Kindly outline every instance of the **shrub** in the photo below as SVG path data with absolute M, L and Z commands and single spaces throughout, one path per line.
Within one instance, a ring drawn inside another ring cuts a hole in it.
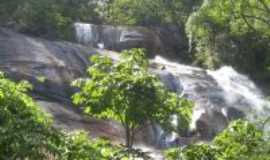
M 178 159 L 189 160 L 255 160 L 259 159 L 260 160 L 269 160 L 270 154 L 270 145 L 269 140 L 264 137 L 263 131 L 256 128 L 256 126 L 246 121 L 238 120 L 239 121 L 232 122 L 228 128 L 221 133 L 215 138 L 211 144 L 197 144 L 188 146 L 182 149 L 177 148 L 168 150 L 166 153 L 168 160 L 174 160 Z

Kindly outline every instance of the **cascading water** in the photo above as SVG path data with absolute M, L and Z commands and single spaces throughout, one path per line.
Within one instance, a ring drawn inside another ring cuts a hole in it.
M 225 95 L 225 99 L 228 104 L 239 104 L 235 106 L 235 107 L 244 112 L 249 114 L 246 114 L 247 118 L 251 120 L 255 120 L 259 118 L 267 118 L 267 116 L 270 116 L 269 112 L 266 111 L 270 109 L 268 100 L 266 101 L 262 93 L 251 80 L 247 77 L 238 73 L 231 67 L 224 67 L 219 70 L 215 71 L 208 71 L 208 74 L 212 76 L 223 90 Z
M 256 86 L 248 77 L 238 73 L 231 67 L 225 66 L 215 71 L 205 70 L 198 68 L 171 62 L 157 55 L 156 58 L 151 61 L 156 66 L 163 66 L 153 70 L 160 76 L 162 81 L 171 89 L 177 92 L 181 89 L 185 97 L 195 102 L 195 107 L 190 128 L 193 130 L 197 130 L 204 139 L 212 138 L 217 133 L 223 130 L 231 120 L 241 118 L 246 118 L 251 121 L 267 119 L 270 115 L 270 103 L 265 98 L 261 91 Z
M 148 28 L 142 27 L 119 26 L 105 25 L 96 25 L 78 22 L 74 24 L 76 41 L 81 44 L 88 46 L 102 48 L 115 51 L 120 51 L 133 48 L 144 48 L 152 52 L 159 53 L 164 50 L 163 46 L 159 32 Z
M 98 33 L 96 28 L 95 25 L 83 23 L 75 23 L 74 25 L 76 37 L 77 42 L 82 44 L 91 46 L 93 47 L 96 42 L 97 44 L 98 38 L 98 34 L 96 33 Z

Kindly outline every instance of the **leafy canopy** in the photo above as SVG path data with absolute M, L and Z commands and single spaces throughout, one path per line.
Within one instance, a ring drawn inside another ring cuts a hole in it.
M 172 24 L 176 24 L 180 25 L 184 24 L 188 17 L 190 13 L 192 13 L 195 7 L 201 4 L 202 0 L 172 0 L 168 1 L 160 0 L 135 0 L 137 1 L 131 0 L 108 0 L 106 4 L 102 6 L 104 21 L 111 24 L 130 25 L 149 25 Z
M 223 64 L 228 64 L 232 65 L 236 68 L 249 73 L 254 74 L 258 72 L 267 72 L 269 67 L 269 60 L 270 54 L 269 50 L 270 32 L 270 0 L 204 0 L 204 2 L 200 9 L 192 14 L 186 24 L 186 30 L 191 42 L 194 44 L 194 55 L 193 60 L 199 64 L 207 68 L 216 68 Z
M 45 36 L 49 38 L 62 38 L 71 39 L 72 25 L 75 21 L 98 21 L 98 15 L 95 10 L 97 1 L 95 0 L 39 0 L 11 0 L 13 1 L 5 0 L 0 0 L 0 19 L 3 24 L 8 23 L 15 23 L 15 27 L 21 31 L 31 33 L 38 36 Z

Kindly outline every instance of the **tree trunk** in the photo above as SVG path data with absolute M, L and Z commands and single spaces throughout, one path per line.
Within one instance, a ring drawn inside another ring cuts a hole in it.
M 126 132 L 126 147 L 130 150 L 132 147 L 131 137 L 131 133 L 129 127 L 127 127 L 125 128 Z
M 133 135 L 132 130 L 128 127 L 125 128 L 126 132 L 126 146 L 129 159 L 133 159 L 132 149 L 133 143 Z

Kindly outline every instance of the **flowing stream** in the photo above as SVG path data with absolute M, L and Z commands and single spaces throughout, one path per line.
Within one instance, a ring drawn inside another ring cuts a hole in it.
M 171 89 L 177 92 L 181 89 L 181 94 L 195 102 L 195 107 L 190 128 L 194 130 L 198 129 L 202 132 L 205 132 L 203 136 L 210 137 L 223 130 L 227 126 L 229 121 L 241 118 L 245 118 L 253 122 L 255 121 L 266 120 L 270 115 L 270 103 L 265 98 L 265 97 L 259 88 L 246 76 L 239 73 L 229 66 L 225 66 L 215 71 L 205 70 L 195 67 L 180 64 L 171 62 L 157 55 L 156 58 L 151 62 L 158 66 L 162 66 L 163 69 L 156 71 L 160 76 L 164 83 Z M 204 126 L 199 126 L 201 124 Z

